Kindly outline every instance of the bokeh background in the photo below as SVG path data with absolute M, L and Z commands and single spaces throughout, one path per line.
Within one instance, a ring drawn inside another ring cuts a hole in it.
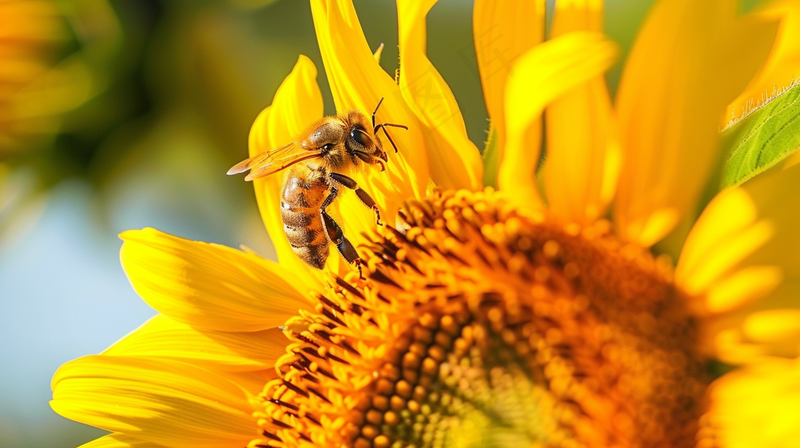
M 72 448 L 101 435 L 102 431 L 63 419 L 49 409 L 50 379 L 60 364 L 80 356 L 99 352 L 156 314 L 135 295 L 118 263 L 119 231 L 149 226 L 187 238 L 235 246 L 245 245 L 272 259 L 275 253 L 258 216 L 251 187 L 239 177 L 225 177 L 226 169 L 247 155 L 247 135 L 253 119 L 266 105 L 301 53 L 308 56 L 318 65 L 327 113 L 335 113 L 317 47 L 309 4 L 302 0 L 0 0 L 0 448 L 34 447 Z M 488 126 L 472 41 L 470 0 L 440 0 L 428 17 L 428 54 L 458 98 L 471 139 L 482 148 Z M 389 74 L 398 68 L 396 10 L 392 0 L 354 0 L 370 47 L 385 43 L 381 64 Z M 606 31 L 626 52 L 652 0 L 606 0 Z M 610 85 L 615 88 L 620 68 L 609 73 Z

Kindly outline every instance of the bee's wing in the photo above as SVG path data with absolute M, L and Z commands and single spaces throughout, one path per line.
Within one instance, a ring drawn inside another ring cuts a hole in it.
M 319 151 L 312 151 L 305 149 L 297 142 L 292 142 L 284 146 L 266 151 L 244 160 L 231 168 L 227 173 L 229 175 L 250 172 L 244 179 L 248 181 L 273 174 L 304 160 L 320 157 Z

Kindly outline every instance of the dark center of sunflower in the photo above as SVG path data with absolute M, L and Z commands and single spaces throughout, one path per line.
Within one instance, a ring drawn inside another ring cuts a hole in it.
M 251 446 L 460 447 L 676 447 L 693 445 L 707 381 L 700 356 L 696 352 L 696 329 L 681 295 L 672 285 L 669 266 L 643 250 L 614 240 L 603 223 L 585 229 L 551 223 L 546 217 L 519 213 L 492 193 L 445 192 L 423 202 L 411 203 L 399 214 L 409 227 L 404 233 L 390 228 L 360 252 L 367 261 L 366 280 L 337 278 L 314 311 L 287 322 L 287 334 L 293 342 L 278 363 L 280 378 L 268 384 L 264 391 L 263 436 Z

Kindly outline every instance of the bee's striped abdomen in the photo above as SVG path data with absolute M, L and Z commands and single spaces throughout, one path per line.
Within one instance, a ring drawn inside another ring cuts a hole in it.
M 320 210 L 329 186 L 321 180 L 314 181 L 314 177 L 308 177 L 304 179 L 292 172 L 287 179 L 283 189 L 281 200 L 281 215 L 284 226 L 284 231 L 293 250 L 304 262 L 318 269 L 322 269 L 329 254 L 329 242 L 323 226 Z

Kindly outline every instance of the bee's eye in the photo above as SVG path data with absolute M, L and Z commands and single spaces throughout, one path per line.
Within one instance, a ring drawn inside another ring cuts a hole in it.
M 351 129 L 350 136 L 353 140 L 363 147 L 368 147 L 368 142 L 369 138 L 367 134 L 363 131 L 354 127 Z
M 323 144 L 322 149 L 323 149 L 327 151 L 332 149 L 333 148 L 333 144 L 332 143 L 328 143 L 324 145 Z

